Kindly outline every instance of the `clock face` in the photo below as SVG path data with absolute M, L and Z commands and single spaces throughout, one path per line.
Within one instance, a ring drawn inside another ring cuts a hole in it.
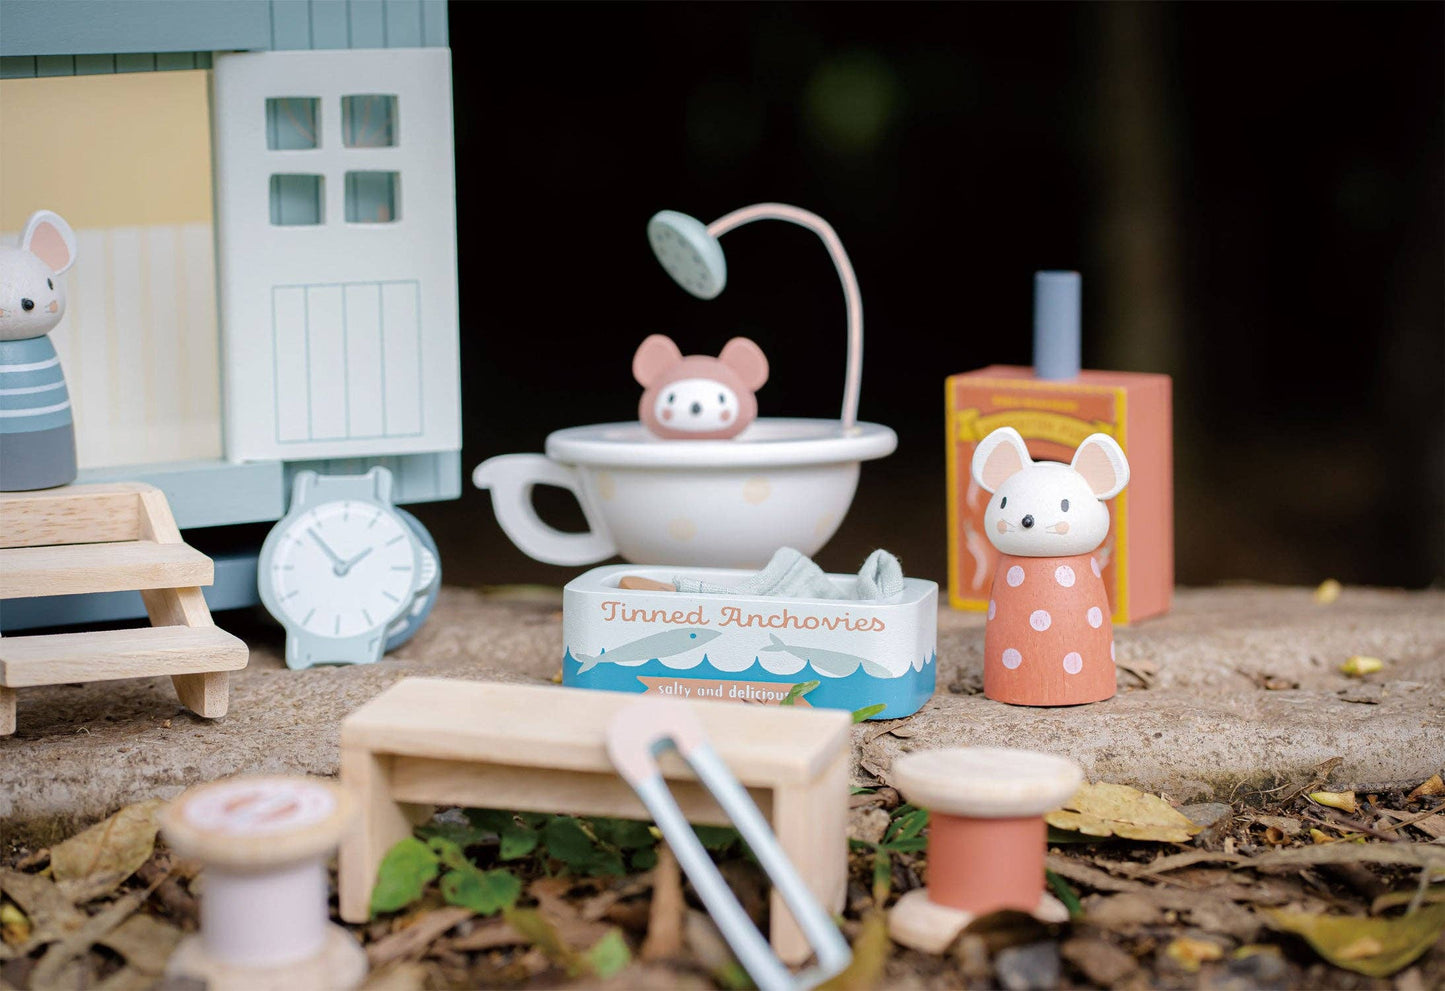
M 339 638 L 355 636 L 387 624 L 407 607 L 415 594 L 417 565 L 413 533 L 397 515 L 368 502 L 342 500 L 319 505 L 290 520 L 278 537 L 269 565 L 274 600 L 287 625 L 320 637 Z

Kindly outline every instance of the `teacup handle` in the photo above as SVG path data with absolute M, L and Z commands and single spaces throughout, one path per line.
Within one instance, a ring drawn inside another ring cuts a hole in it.
M 613 538 L 602 521 L 592 512 L 584 495 L 580 477 L 576 470 L 539 454 L 511 454 L 491 458 L 476 466 L 472 476 L 474 486 L 491 491 L 494 511 L 502 529 L 518 548 L 534 559 L 550 564 L 568 566 L 595 563 L 616 555 L 617 551 Z M 532 490 L 538 484 L 554 485 L 569 490 L 581 506 L 589 528 L 587 533 L 567 533 L 553 528 L 539 518 L 532 503 Z

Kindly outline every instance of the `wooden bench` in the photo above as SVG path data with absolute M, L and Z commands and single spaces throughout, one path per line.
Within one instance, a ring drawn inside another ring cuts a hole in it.
M 644 805 L 611 766 L 605 747 L 605 730 L 614 713 L 637 700 L 632 694 L 551 687 L 415 678 L 399 682 L 342 721 L 341 781 L 360 802 L 362 821 L 341 843 L 339 877 L 341 918 L 357 924 L 368 919 L 370 897 L 382 856 L 437 805 L 648 819 Z M 693 701 L 712 743 L 770 821 L 780 843 L 825 909 L 836 912 L 843 908 L 846 884 L 851 719 L 846 712 Z M 669 752 L 660 763 L 683 812 L 695 824 L 726 825 L 728 819 L 677 755 Z M 811 950 L 776 891 L 771 902 L 771 941 L 782 959 L 800 964 Z
M 181 702 L 203 717 L 224 716 L 228 706 L 228 672 L 246 667 L 249 655 L 245 642 L 215 627 L 200 588 L 213 582 L 212 560 L 184 543 L 161 490 L 141 482 L 70 486 L 40 491 L 0 493 L 0 599 L 139 590 L 153 626 L 148 628 L 0 638 L 0 737 L 15 732 L 16 692 L 18 688 L 162 675 L 171 676 Z

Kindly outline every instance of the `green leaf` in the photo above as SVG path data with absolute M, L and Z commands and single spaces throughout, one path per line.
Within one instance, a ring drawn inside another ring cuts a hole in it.
M 895 815 L 885 833 L 884 840 L 885 845 L 896 840 L 909 840 L 919 836 L 928 823 L 928 810 L 914 808 L 901 815 Z
M 729 848 L 740 838 L 736 830 L 730 827 L 725 827 L 701 825 L 693 825 L 694 830 L 705 849 L 714 852 L 721 852 Z
M 554 817 L 552 815 L 544 813 L 521 812 L 516 814 L 517 818 L 521 819 L 524 824 L 534 829 L 540 829 Z
M 1265 908 L 1264 913 L 1275 928 L 1300 935 L 1321 956 L 1336 966 L 1372 977 L 1383 978 L 1402 970 L 1430 949 L 1445 930 L 1445 904 L 1435 904 L 1402 916 L 1373 918 L 1319 914 Z
M 594 840 L 586 833 L 579 819 L 566 816 L 558 816 L 546 824 L 542 830 L 542 838 L 545 843 L 550 856 L 570 866 L 585 863 L 591 860 L 595 849 Z
M 450 904 L 470 909 L 484 916 L 490 916 L 503 909 L 513 906 L 520 895 L 522 888 L 521 882 L 506 870 L 493 870 L 484 873 L 473 867 L 449 872 L 442 880 L 440 886 L 444 899 Z
M 1077 894 L 1065 879 L 1052 871 L 1046 869 L 1045 874 L 1047 882 L 1054 892 L 1067 909 L 1072 920 L 1076 920 L 1082 917 L 1083 913 L 1082 906 Z
M 613 927 L 583 955 L 595 976 L 604 980 L 616 974 L 629 965 L 631 961 L 631 952 L 619 929 Z
M 462 849 L 453 841 L 444 837 L 435 836 L 427 841 L 428 847 L 434 852 L 441 863 L 450 869 L 464 869 L 472 866 Z
M 506 829 L 511 828 L 514 824 L 513 814 L 504 810 L 467 809 L 464 814 L 471 824 L 478 828 L 500 836 Z
M 535 830 L 527 826 L 513 824 L 500 833 L 499 858 L 504 861 L 517 859 L 528 855 L 537 847 L 540 837 Z
M 635 850 L 631 854 L 629 859 L 631 867 L 635 870 L 641 871 L 650 870 L 655 867 L 658 861 L 658 855 L 655 847 Z
M 658 840 L 653 834 L 648 823 L 633 820 L 601 818 L 587 820 L 598 839 L 625 850 L 629 850 L 654 846 Z
M 396 911 L 420 899 L 428 883 L 436 877 L 439 871 L 439 857 L 427 844 L 413 837 L 407 837 L 394 845 L 385 855 L 378 869 L 377 881 L 372 893 L 371 912 L 373 918 L 376 914 Z
M 416 829 L 417 836 L 423 840 L 429 840 L 433 838 L 445 838 L 463 849 L 486 842 L 495 831 L 478 827 L 469 823 L 441 822 L 434 821 Z
M 782 706 L 794 706 L 797 699 L 805 695 L 820 686 L 820 681 L 815 680 L 794 684 L 778 704 Z
M 872 787 L 850 786 L 850 795 L 871 794 L 875 793 L 877 789 Z
M 856 724 L 867 720 L 883 712 L 887 707 L 886 703 L 879 703 L 854 710 L 852 714 L 852 721 Z
M 584 962 L 561 938 L 554 925 L 535 909 L 505 909 L 505 917 L 509 925 L 533 944 L 551 961 L 561 967 L 571 976 L 577 976 L 585 966 Z
M 880 907 L 885 904 L 891 887 L 892 875 L 892 860 L 887 851 L 880 849 L 875 852 L 873 867 L 873 896 L 875 906 Z
M 899 853 L 912 853 L 921 851 L 927 848 L 927 839 L 923 837 L 911 837 L 904 839 L 897 839 L 885 842 L 881 846 L 885 849 Z

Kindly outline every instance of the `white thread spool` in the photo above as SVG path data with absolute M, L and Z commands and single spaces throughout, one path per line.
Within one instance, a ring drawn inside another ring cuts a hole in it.
M 355 813 L 350 797 L 333 783 L 302 777 L 240 777 L 202 785 L 187 792 L 165 810 L 160 821 L 167 841 L 182 856 L 201 861 L 205 867 L 200 934 L 184 940 L 171 958 L 168 973 L 204 979 L 213 991 L 294 991 L 299 987 L 347 990 L 359 986 L 367 971 L 365 955 L 355 938 L 329 921 L 327 861 Z

